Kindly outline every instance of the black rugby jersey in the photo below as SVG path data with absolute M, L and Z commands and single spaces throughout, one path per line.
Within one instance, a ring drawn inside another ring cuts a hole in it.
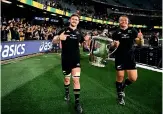
M 138 34 L 137 30 L 133 28 L 129 28 L 125 30 L 118 28 L 120 29 L 118 29 L 114 32 L 112 36 L 113 40 L 116 40 L 120 42 L 119 46 L 116 51 L 116 54 L 120 54 L 121 55 L 126 54 L 130 52 L 134 52 L 133 51 L 134 48 L 133 48 L 135 40 L 136 39 Z
M 63 34 L 67 35 L 71 35 L 66 37 L 68 38 L 64 41 L 63 40 L 61 41 L 62 47 L 62 57 L 65 56 L 68 58 L 66 59 L 71 59 L 75 57 L 79 57 L 80 53 L 79 48 L 79 43 L 81 43 L 85 40 L 84 39 L 83 35 L 80 30 L 76 29 L 74 30 L 69 27 L 68 27 L 64 29 L 59 32 L 58 35 L 59 35 L 63 32 L 65 31 L 65 33 Z

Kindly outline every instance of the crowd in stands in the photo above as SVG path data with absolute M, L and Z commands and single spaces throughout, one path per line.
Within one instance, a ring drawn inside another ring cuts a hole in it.
M 45 5 L 45 10 L 47 6 L 48 6 L 59 9 L 65 11 L 73 13 L 77 11 L 78 11 L 79 14 L 84 16 L 91 17 L 98 19 L 109 20 L 108 14 L 112 13 L 123 14 L 129 15 L 144 16 L 159 17 L 163 14 L 159 11 L 153 11 L 145 10 L 141 10 L 139 9 L 143 7 L 133 7 L 139 5 L 137 4 L 132 0 L 133 1 L 126 0 L 122 2 L 123 1 L 117 0 L 95 0 L 93 1 L 98 1 L 109 4 L 116 4 L 116 6 L 111 7 L 107 7 L 107 12 L 95 12 L 95 9 L 91 1 L 81 0 L 34 0 L 41 3 Z M 152 3 L 151 1 L 148 5 L 149 9 L 151 9 L 158 4 L 156 3 L 151 5 L 150 5 Z M 133 8 L 129 8 L 126 6 L 129 6 Z M 124 7 L 119 7 L 119 6 L 123 6 Z M 136 8 L 138 9 L 133 9 Z M 140 6 L 142 6 L 141 4 Z
M 132 8 L 131 7 L 136 9 L 140 9 L 155 10 L 161 10 L 162 9 L 161 2 L 162 1 L 154 0 L 142 0 L 144 1 L 140 0 L 94 0 L 92 1 L 96 1 L 107 4 L 111 4 L 115 6 L 119 6 L 128 7 Z
M 25 21 L 20 20 L 16 20 L 12 19 L 13 20 L 7 20 L 3 19 L 2 21 L 1 32 L 1 41 L 16 41 L 33 40 L 51 40 L 56 33 L 56 27 L 54 26 L 47 26 L 46 24 L 44 25 L 34 25 L 30 24 L 24 20 Z
M 1 34 L 1 41 L 16 41 L 33 40 L 52 40 L 53 38 L 56 34 L 61 28 L 53 25 L 54 26 L 50 25 L 43 24 L 41 25 L 35 25 L 31 24 L 25 20 L 22 19 L 18 20 L 14 19 L 10 20 L 6 20 L 5 18 L 2 19 Z M 143 32 L 143 36 L 145 40 L 145 43 L 148 44 L 156 40 L 158 43 L 159 38 L 161 38 L 161 34 L 158 33 L 160 32 L 154 32 L 148 31 L 150 32 Z M 96 30 L 88 30 L 81 28 L 82 31 L 84 35 L 88 35 L 90 36 L 95 35 L 102 34 L 102 31 L 100 30 L 94 29 Z M 110 25 L 106 26 L 111 29 L 105 34 L 107 34 L 111 39 L 112 34 L 114 31 L 115 30 L 111 30 L 112 26 L 108 26 Z
M 94 9 L 92 5 L 91 4 L 90 5 L 88 1 L 84 0 L 80 1 L 82 0 L 78 1 L 80 0 L 55 0 L 55 2 L 51 0 L 48 0 L 48 2 L 46 1 L 43 3 L 47 6 L 50 6 L 61 10 L 73 13 L 78 10 L 80 14 L 80 15 L 89 16 L 89 17 L 93 16 L 94 12 Z
M 162 12 L 160 11 L 156 11 L 142 10 L 138 10 L 129 8 L 119 7 L 117 8 L 115 7 L 110 9 L 115 13 L 123 14 L 130 15 L 142 16 L 155 17 L 161 17 L 162 16 Z
M 26 21 L 21 19 L 22 20 L 17 20 L 11 19 L 13 20 L 6 20 L 7 19 L 3 18 L 1 29 L 1 41 L 16 41 L 33 40 L 52 40 L 56 33 L 62 28 L 50 25 L 43 24 L 41 25 L 33 25 Z M 159 45 L 159 39 L 161 36 L 162 35 L 158 33 L 160 32 L 154 32 L 148 31 L 150 32 L 143 32 L 143 35 L 145 44 L 149 45 L 150 44 L 155 45 Z M 84 35 L 86 35 L 90 36 L 102 34 L 103 31 L 95 29 L 93 31 L 93 29 L 91 30 L 81 29 Z M 107 36 L 111 38 L 112 34 L 115 31 L 113 30 L 106 32 Z

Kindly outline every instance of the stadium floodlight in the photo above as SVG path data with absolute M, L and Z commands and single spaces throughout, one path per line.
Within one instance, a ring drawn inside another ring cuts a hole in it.
M 19 7 L 24 8 L 24 6 L 22 5 L 16 5 Z
M 56 14 L 51 14 L 52 16 L 56 16 Z
M 9 4 L 13 3 L 11 1 L 3 0 L 1 1 L 8 4 Z

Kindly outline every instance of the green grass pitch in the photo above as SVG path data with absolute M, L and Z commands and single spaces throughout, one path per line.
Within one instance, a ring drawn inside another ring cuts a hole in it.
M 74 98 L 72 88 L 72 84 L 70 89 L 71 95 L 71 100 L 69 104 L 65 103 L 64 98 L 64 89 L 63 80 L 64 76 L 62 74 L 61 68 L 60 59 L 59 55 L 53 54 L 46 54 L 41 56 L 31 58 L 20 61 L 16 61 L 15 63 L 11 63 L 6 65 L 2 65 L 1 70 L 2 75 L 1 80 L 2 80 L 1 87 L 1 108 L 2 114 L 74 114 Z M 122 106 L 117 105 L 116 98 L 115 79 L 115 75 L 114 62 L 110 61 L 109 62 L 106 68 L 101 68 L 95 67 L 90 65 L 88 61 L 88 57 L 82 55 L 81 61 L 82 69 L 80 81 L 81 81 L 81 95 L 80 99 L 84 110 L 84 114 L 162 114 L 162 74 L 157 72 L 152 71 L 138 68 L 138 80 L 132 85 L 126 88 L 126 99 L 125 97 L 126 105 Z

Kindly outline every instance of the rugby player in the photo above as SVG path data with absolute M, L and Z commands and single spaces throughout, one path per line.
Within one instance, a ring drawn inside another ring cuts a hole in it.
M 72 14 L 69 21 L 70 23 L 70 25 L 66 28 L 62 29 L 58 34 L 58 35 L 54 37 L 53 41 L 55 42 L 60 40 L 61 42 L 62 51 L 61 56 L 62 70 L 65 77 L 64 78 L 65 97 L 63 98 L 67 101 L 71 100 L 70 99 L 69 90 L 70 82 L 70 78 L 72 75 L 73 83 L 73 88 L 75 99 L 75 109 L 77 112 L 78 113 L 82 113 L 83 111 L 83 110 L 81 106 L 79 101 L 80 93 L 80 75 L 81 71 L 80 58 L 79 44 L 84 42 L 84 40 L 88 40 L 87 37 L 83 37 L 83 35 L 80 30 L 77 29 L 77 25 L 79 24 L 80 16 L 77 14 Z
M 138 34 L 138 32 L 136 29 L 129 27 L 129 19 L 127 16 L 123 15 L 124 16 L 120 16 L 119 21 L 119 25 L 120 27 L 113 33 L 112 37 L 114 41 L 113 40 L 113 45 L 118 48 L 117 49 L 115 53 L 115 59 L 116 77 L 116 86 L 118 99 L 118 103 L 122 105 L 125 105 L 125 103 L 124 99 L 125 95 L 124 90 L 126 86 L 128 86 L 137 80 L 138 74 L 137 76 L 137 71 L 135 59 L 134 54 L 134 47 L 135 39 L 138 38 L 143 46 L 143 35 L 140 30 Z M 127 73 L 128 77 L 123 83 L 124 78 L 125 70 Z

